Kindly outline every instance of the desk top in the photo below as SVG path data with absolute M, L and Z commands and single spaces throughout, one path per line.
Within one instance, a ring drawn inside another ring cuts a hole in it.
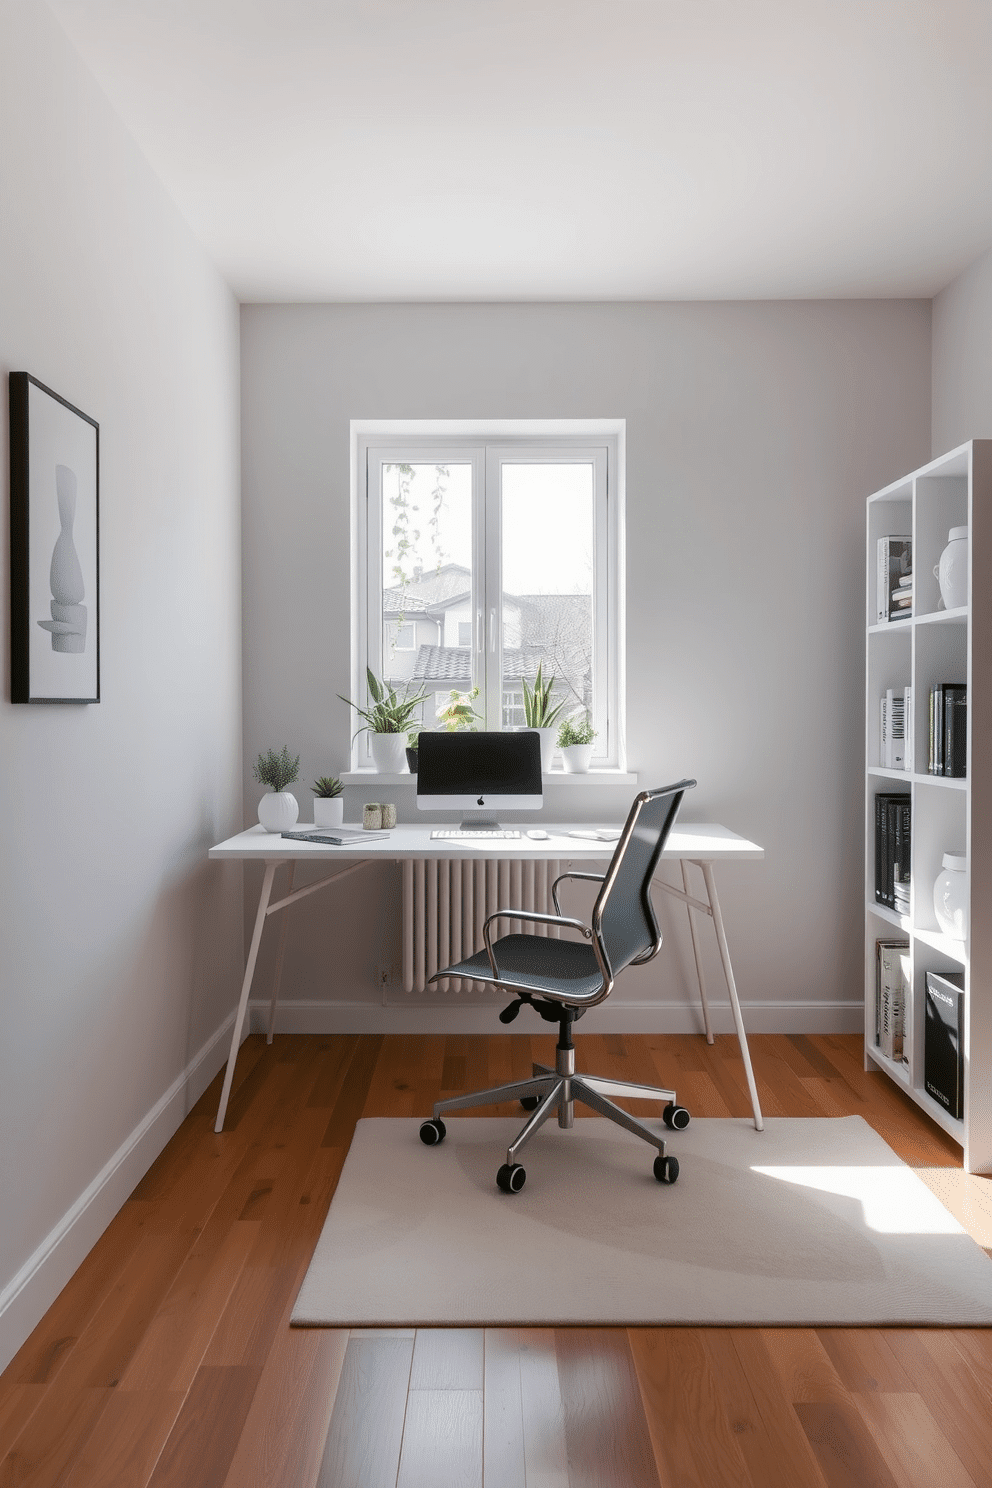
M 383 837 L 371 837 L 369 841 L 341 846 L 293 841 L 256 825 L 211 848 L 210 859 L 259 860 L 323 860 L 488 858 L 544 860 L 608 860 L 616 844 L 568 836 L 569 831 L 591 830 L 589 822 L 570 825 L 540 823 L 549 834 L 547 841 L 528 838 L 522 825 L 520 839 L 432 839 L 430 833 L 438 824 L 400 824 Z M 764 858 L 764 849 L 720 825 L 709 823 L 675 823 L 662 854 L 663 860 L 752 861 Z M 293 830 L 305 830 L 308 824 L 299 822 Z

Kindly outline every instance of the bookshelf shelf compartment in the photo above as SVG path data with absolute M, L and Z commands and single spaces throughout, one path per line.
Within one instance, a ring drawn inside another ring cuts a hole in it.
M 992 708 L 992 680 L 980 662 L 992 652 L 992 609 L 985 594 L 992 561 L 992 440 L 975 440 L 942 457 L 867 499 L 865 696 L 865 830 L 866 852 L 865 970 L 865 1068 L 888 1075 L 945 1132 L 961 1145 L 966 1172 L 992 1174 L 992 1102 L 980 1097 L 992 1084 L 992 852 L 984 846 L 992 839 L 992 730 L 981 726 Z M 952 1115 L 924 1088 L 927 975 L 964 971 L 962 1067 L 964 1119 Z M 900 939 L 908 945 L 900 957 L 905 978 L 905 1063 L 888 1058 L 875 1043 L 876 942 Z M 911 913 L 901 914 L 875 900 L 876 846 L 882 871 L 894 854 L 891 819 L 905 820 L 895 808 L 879 812 L 882 836 L 876 845 L 875 796 L 896 794 L 910 797 Z M 963 720 L 966 736 L 966 776 L 930 775 L 930 689 L 963 682 L 967 690 L 967 712 L 948 714 L 956 731 Z M 967 941 L 954 941 L 940 931 L 933 908 L 933 885 L 947 851 L 967 856 L 970 933 Z M 969 606 L 940 610 L 940 590 L 933 572 L 952 527 L 969 528 Z M 881 754 L 881 697 L 911 687 L 912 706 L 905 725 L 913 770 L 890 769 L 878 764 Z M 878 623 L 879 586 L 906 572 L 905 546 L 887 545 L 893 562 L 879 574 L 879 538 L 912 536 L 913 616 Z M 980 1098 L 969 1099 L 973 1081 Z

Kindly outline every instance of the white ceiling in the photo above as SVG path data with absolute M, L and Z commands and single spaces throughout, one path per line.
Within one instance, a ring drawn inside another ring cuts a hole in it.
M 984 0 L 49 0 L 56 14 L 193 228 L 242 300 L 492 300 L 931 296 L 992 243 L 992 3 Z

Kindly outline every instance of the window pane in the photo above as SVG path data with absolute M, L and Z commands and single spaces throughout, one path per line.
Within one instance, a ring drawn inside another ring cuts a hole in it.
M 555 676 L 554 701 L 565 703 L 559 718 L 592 712 L 593 656 L 592 618 L 594 526 L 594 469 L 591 463 L 525 463 L 502 463 L 502 679 L 504 695 L 519 687 L 521 676 L 532 682 L 541 662 L 545 681 Z M 520 697 L 520 722 L 524 719 Z
M 401 691 L 408 683 L 412 692 L 426 688 L 431 695 L 422 709 L 424 723 L 430 726 L 453 688 L 462 691 L 472 688 L 472 469 L 471 464 L 397 463 L 382 466 L 382 644 L 381 671 L 383 678 Z

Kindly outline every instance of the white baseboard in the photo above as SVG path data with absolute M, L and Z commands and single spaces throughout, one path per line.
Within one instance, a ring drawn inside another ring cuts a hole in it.
M 235 1016 L 233 1010 L 129 1136 L 0 1293 L 0 1370 L 5 1368 L 77 1269 L 224 1063 Z
M 550 1027 L 525 1018 L 505 1029 L 496 1016 L 502 1004 L 478 1005 L 428 1004 L 411 995 L 409 1006 L 385 1005 L 359 1001 L 312 1002 L 279 1000 L 275 1032 L 293 1034 L 454 1034 L 546 1031 Z M 821 1001 L 817 1002 L 752 1002 L 742 1004 L 743 1022 L 748 1033 L 858 1033 L 864 1030 L 863 1001 Z M 703 1026 L 699 1003 L 671 1002 L 650 1004 L 609 998 L 608 1003 L 587 1012 L 579 1026 L 578 1032 L 653 1033 L 702 1033 Z M 735 1032 L 730 1005 L 711 1003 L 711 1023 L 716 1033 Z M 267 1031 L 269 1004 L 260 1000 L 249 1004 L 250 1029 L 254 1034 Z

